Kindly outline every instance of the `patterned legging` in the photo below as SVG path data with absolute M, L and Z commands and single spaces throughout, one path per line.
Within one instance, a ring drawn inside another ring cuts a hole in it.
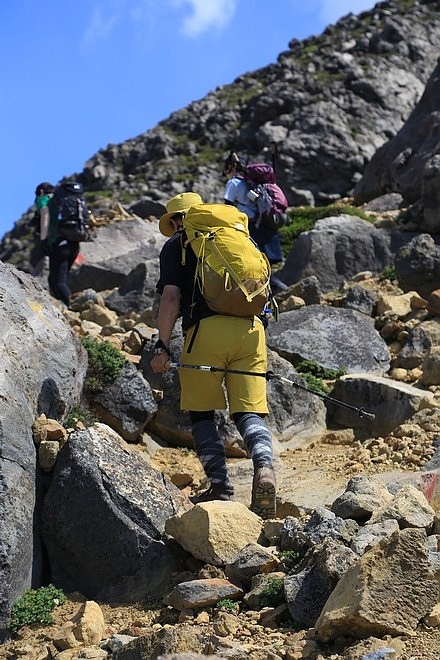
M 190 412 L 195 450 L 207 477 L 210 482 L 231 485 L 227 469 L 224 445 L 219 435 L 214 419 L 214 411 L 194 412 Z M 253 462 L 254 468 L 265 466 L 273 467 L 272 437 L 269 430 L 261 417 L 255 413 L 234 413 L 233 418 L 239 432 L 242 437 L 248 452 Z

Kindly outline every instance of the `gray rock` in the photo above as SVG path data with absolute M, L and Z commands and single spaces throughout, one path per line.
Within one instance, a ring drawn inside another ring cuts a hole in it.
M 269 549 L 265 548 L 257 543 L 249 543 L 241 549 L 233 561 L 225 565 L 225 573 L 234 583 L 249 586 L 253 577 L 258 574 L 271 572 L 275 570 L 279 562 L 275 556 Z
M 285 519 L 280 532 L 280 546 L 282 550 L 294 550 L 303 554 L 308 549 L 316 546 L 326 539 L 330 538 L 338 542 L 349 546 L 353 537 L 357 532 L 359 528 L 358 524 L 353 520 L 345 520 L 337 516 L 332 512 L 323 507 L 319 507 L 313 511 L 306 523 L 299 523 L 294 517 L 289 517 Z
M 330 538 L 324 540 L 317 546 L 310 550 L 292 575 L 285 576 L 284 585 L 286 600 L 293 622 L 302 628 L 312 628 L 316 622 L 327 599 L 341 577 L 358 558 L 354 552 L 339 542 Z
M 48 557 L 54 582 L 68 593 L 78 590 L 90 599 L 109 602 L 131 602 L 159 597 L 170 583 L 173 571 L 181 570 L 185 554 L 165 534 L 165 521 L 179 510 L 192 507 L 189 500 L 159 472 L 153 469 L 142 457 L 107 426 L 98 424 L 86 431 L 72 433 L 59 455 L 43 507 L 42 534 Z
M 368 290 L 360 285 L 353 285 L 348 291 L 343 306 L 345 308 L 354 310 L 369 316 L 373 316 L 376 304 L 378 299 L 378 295 Z
M 371 212 L 381 212 L 389 210 L 394 210 L 398 209 L 402 206 L 403 202 L 403 196 L 399 193 L 386 193 L 370 201 L 364 205 L 364 211 Z
M 231 582 L 225 579 L 219 578 L 208 578 L 206 579 L 199 579 L 181 582 L 168 594 L 164 600 L 166 604 L 178 610 L 193 609 L 200 609 L 205 607 L 214 606 L 219 600 L 228 599 L 237 600 L 243 596 L 243 591 Z
M 150 305 L 156 294 L 156 285 L 159 278 L 159 259 L 150 259 L 147 261 L 141 262 L 130 271 L 117 290 L 112 292 L 106 296 L 105 300 L 106 306 L 120 314 L 128 314 L 132 311 L 141 312 Z
M 120 222 L 116 222 L 96 229 L 93 240 L 82 244 L 81 251 L 84 261 L 80 266 L 72 268 L 69 275 L 69 283 L 73 292 L 81 291 L 88 288 L 92 288 L 96 291 L 101 291 L 123 286 L 127 277 L 131 280 L 132 276 L 133 264 L 147 263 L 147 270 L 152 272 L 150 287 L 155 286 L 157 280 L 159 252 L 166 239 L 158 230 L 158 223 L 141 220 L 127 220 Z
M 399 285 L 403 291 L 417 291 L 423 298 L 428 298 L 431 292 L 440 288 L 440 247 L 432 236 L 425 234 L 421 234 L 412 238 L 409 243 L 398 251 L 395 258 L 395 265 L 396 275 Z
M 300 234 L 278 275 L 286 284 L 290 285 L 307 276 L 316 275 L 322 289 L 325 293 L 336 288 L 359 272 L 369 270 L 375 273 L 380 272 L 387 266 L 393 263 L 393 257 L 390 250 L 390 241 L 388 235 L 365 220 L 349 215 L 342 215 L 334 217 L 328 217 L 317 221 L 313 229 Z
M 390 354 L 386 344 L 374 327 L 373 320 L 358 312 L 351 310 L 311 305 L 297 310 L 283 313 L 278 323 L 273 324 L 271 332 L 267 338 L 268 346 L 295 365 L 302 360 L 312 360 L 329 369 L 384 374 L 390 367 Z
M 336 516 L 345 519 L 352 519 L 361 524 L 369 520 L 373 512 L 378 508 L 391 501 L 392 497 L 384 486 L 373 478 L 363 475 L 359 475 L 351 478 L 347 485 L 346 489 L 342 495 L 334 500 L 331 510 Z
M 158 408 L 150 385 L 133 364 L 127 362 L 119 375 L 115 380 L 93 396 L 93 405 L 99 413 L 100 420 L 110 426 L 127 441 L 135 441 L 139 438 L 148 422 L 156 412 Z
M 289 287 L 289 293 L 302 298 L 307 305 L 316 304 L 320 304 L 322 294 L 321 287 L 318 279 L 314 274 L 301 280 L 296 284 Z
M 396 520 L 390 519 L 382 522 L 383 523 L 368 524 L 361 528 L 353 539 L 350 546 L 353 551 L 360 556 L 365 552 L 375 545 L 380 542 L 381 539 L 390 536 L 399 530 L 399 526 Z
M 440 230 L 439 218 L 437 210 L 439 202 L 440 160 L 437 153 L 438 141 L 437 135 L 440 122 L 440 84 L 440 65 L 437 64 L 428 81 L 422 96 L 410 116 L 397 134 L 381 147 L 377 151 L 365 169 L 364 175 L 354 188 L 355 199 L 359 202 L 366 201 L 383 193 L 395 192 L 401 194 L 407 205 L 420 201 L 420 218 L 418 231 L 436 233 Z
M 0 344 L 0 391 L 0 550 L 0 641 L 3 637 L 12 605 L 25 590 L 39 584 L 42 577 L 42 562 L 37 511 L 40 503 L 40 497 L 37 492 L 36 450 L 32 435 L 32 424 L 41 413 L 61 421 L 74 403 L 79 400 L 87 365 L 87 354 L 62 316 L 54 306 L 44 290 L 33 278 L 0 261 L 0 298 L 1 302 L 0 333 L 2 340 Z
M 425 359 L 429 356 L 431 349 L 440 345 L 440 319 L 435 318 L 420 322 L 411 330 L 396 359 L 396 366 L 410 369 L 422 366 Z
M 370 374 L 356 374 L 352 373 L 339 378 L 335 383 L 330 397 L 346 404 L 346 407 L 327 402 L 328 419 L 337 425 L 356 429 L 357 435 L 361 437 L 384 437 L 393 430 L 420 410 L 436 406 L 432 393 L 402 382 Z M 369 414 L 364 415 L 363 411 L 375 416 L 372 419 Z

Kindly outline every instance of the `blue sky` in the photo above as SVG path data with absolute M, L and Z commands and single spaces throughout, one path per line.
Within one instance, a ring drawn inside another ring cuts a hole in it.
M 35 185 L 45 180 L 56 184 L 62 177 L 82 171 L 87 160 L 100 149 L 132 138 L 148 130 L 175 111 L 204 96 L 218 86 L 231 83 L 238 76 L 272 63 L 293 38 L 302 39 L 319 34 L 329 25 L 350 12 L 357 14 L 376 5 L 372 0 L 180 0 L 2 0 L 0 8 L 0 122 L 2 206 L 0 212 L 0 238 L 11 229 L 20 216 L 33 205 Z

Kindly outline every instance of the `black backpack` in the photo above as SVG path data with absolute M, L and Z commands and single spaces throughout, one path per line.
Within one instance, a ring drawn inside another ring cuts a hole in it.
M 53 196 L 49 203 L 52 211 L 56 214 L 57 222 L 56 233 L 57 237 L 66 239 L 73 242 L 79 242 L 88 240 L 89 236 L 89 211 L 83 197 L 83 185 L 77 182 L 70 181 L 62 183 L 56 188 Z

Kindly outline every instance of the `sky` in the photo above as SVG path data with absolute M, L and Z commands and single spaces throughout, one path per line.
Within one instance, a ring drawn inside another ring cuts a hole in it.
M 205 96 L 219 86 L 232 83 L 236 77 L 274 63 L 293 38 L 301 40 L 316 35 L 348 13 L 357 14 L 374 6 L 373 0 L 188 0 L 3 0 L 0 4 L 0 139 L 1 150 L 0 179 L 3 193 L 0 215 L 0 240 L 21 216 L 33 207 L 35 186 L 42 181 L 57 183 L 63 178 L 82 171 L 88 159 L 110 144 L 118 144 L 146 132 L 172 113 Z

